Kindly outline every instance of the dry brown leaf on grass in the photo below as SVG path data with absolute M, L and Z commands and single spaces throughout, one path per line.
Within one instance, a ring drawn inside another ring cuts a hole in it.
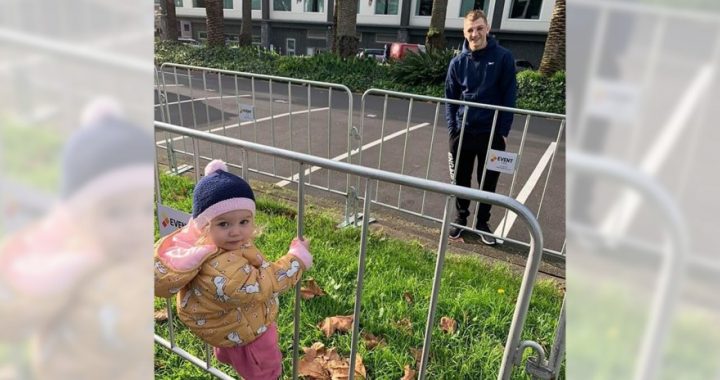
M 305 281 L 305 286 L 301 287 L 301 297 L 305 300 L 307 300 L 317 296 L 319 297 L 325 295 L 325 292 L 321 289 L 317 283 L 314 278 L 310 278 Z
M 412 330 L 412 323 L 409 318 L 404 318 L 396 322 L 396 325 L 400 328 L 406 331 L 411 332 Z
M 439 326 L 441 330 L 447 333 L 453 334 L 456 331 L 457 327 L 457 322 L 452 318 L 445 316 L 443 316 L 440 321 L 440 326 Z
M 328 339 L 335 331 L 344 332 L 350 331 L 352 328 L 353 316 L 352 315 L 348 316 L 337 316 L 325 318 L 318 326 L 325 334 Z
M 417 365 L 419 365 L 421 360 L 422 354 L 422 349 L 416 348 L 410 348 L 411 354 L 415 360 Z
M 364 339 L 366 348 L 368 349 L 372 349 L 378 346 L 383 346 L 386 344 L 384 340 L 384 339 L 377 337 L 371 333 L 366 331 L 365 330 L 362 334 L 362 338 Z
M 328 372 L 324 367 L 322 363 L 317 360 L 317 358 L 311 359 L 307 357 L 303 357 L 298 363 L 298 375 L 314 380 L 331 380 L 330 376 Z
M 349 369 L 349 359 L 341 358 L 335 348 L 326 349 L 322 343 L 316 342 L 310 347 L 302 347 L 305 354 L 299 362 L 298 374 L 306 379 L 317 380 L 344 380 L 348 379 Z M 366 370 L 362 361 L 362 357 L 357 354 L 356 359 L 355 371 L 357 379 L 366 379 Z
M 349 367 L 350 369 L 349 359 L 343 359 L 341 360 L 333 360 L 328 362 L 328 368 L 330 372 L 332 380 L 347 380 L 349 377 Z M 366 374 L 366 370 L 362 360 L 362 357 L 358 354 L 356 354 L 355 371 L 355 379 L 365 379 L 367 375 Z
M 154 318 L 155 322 L 162 322 L 167 320 L 168 318 L 168 314 L 166 309 L 159 309 L 161 310 L 156 310 L 154 314 Z
M 410 305 L 412 305 L 414 302 L 414 298 L 412 294 L 408 292 L 404 292 L 406 293 L 403 293 L 403 299 Z
M 404 368 L 404 376 L 399 380 L 414 380 L 416 377 L 416 371 L 411 368 L 410 365 L 405 365 Z

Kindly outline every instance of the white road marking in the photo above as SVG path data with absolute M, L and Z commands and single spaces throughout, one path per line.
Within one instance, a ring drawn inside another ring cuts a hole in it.
M 369 149 L 381 143 L 399 136 L 427 126 L 430 123 L 422 123 L 412 127 L 395 132 L 382 138 L 364 145 L 360 148 L 355 149 L 350 152 L 351 156 L 357 153 L 361 150 Z M 284 187 L 292 182 L 298 181 L 299 177 L 299 173 L 292 176 L 291 179 L 279 181 L 275 185 L 280 187 Z M 323 168 L 314 166 L 305 170 L 305 176 Z M 347 152 L 333 158 L 331 160 L 340 161 L 345 159 L 349 156 Z
M 524 204 L 534 189 L 543 173 L 556 149 L 556 143 L 552 142 L 548 147 L 523 187 L 515 199 Z M 510 211 L 500 222 L 494 232 L 495 235 L 506 237 L 517 218 L 516 214 Z
M 205 132 L 211 133 L 241 126 L 249 125 L 255 123 L 251 120 L 238 124 L 234 124 L 223 127 L 218 127 Z M 255 120 L 255 122 L 261 122 L 271 120 L 274 116 L 269 116 L 267 117 Z M 310 112 L 326 111 L 329 108 L 327 107 L 311 109 Z M 309 111 L 306 109 L 292 112 L 293 115 L 306 113 Z M 289 113 L 284 113 L 282 114 L 274 115 L 275 119 L 288 116 L 291 114 Z M 186 138 L 185 136 L 179 136 L 172 139 L 172 143 Z M 166 142 L 165 140 L 155 143 L 159 146 L 163 146 Z

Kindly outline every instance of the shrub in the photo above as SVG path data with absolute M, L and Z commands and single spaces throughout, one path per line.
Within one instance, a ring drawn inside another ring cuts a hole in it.
M 454 54 L 452 50 L 432 50 L 426 54 L 421 52 L 417 54 L 411 53 L 406 56 L 403 60 L 391 63 L 390 68 L 390 77 L 400 83 L 412 86 L 416 86 L 422 84 L 443 84 L 445 79 L 449 63 Z
M 517 74 L 518 88 L 518 93 L 517 108 L 565 114 L 565 71 L 559 71 L 549 78 L 541 76 L 537 71 L 526 70 Z

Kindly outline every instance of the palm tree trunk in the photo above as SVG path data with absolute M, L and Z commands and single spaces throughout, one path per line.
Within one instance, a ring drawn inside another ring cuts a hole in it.
M 565 39 L 566 11 L 565 13 L 566 0 L 556 0 L 552 16 L 549 30 L 541 63 L 539 70 L 540 74 L 547 77 L 558 71 L 565 69 L 565 57 L 566 43 Z
M 239 38 L 239 46 L 250 46 L 252 43 L 252 0 L 242 0 L 242 19 L 241 32 Z
M 207 26 L 207 43 L 209 47 L 218 46 L 225 46 L 223 19 L 224 19 L 223 12 L 223 5 L 222 0 L 206 0 L 205 2 Z
M 447 6 L 447 0 L 434 0 L 432 8 L 430 24 L 426 38 L 426 45 L 429 51 L 436 49 L 441 50 L 446 47 L 446 40 L 444 34 L 444 30 L 446 18 Z
M 164 39 L 171 41 L 177 41 L 178 37 L 178 32 L 175 0 L 164 0 L 166 14 L 165 21 L 165 28 Z
M 356 27 L 357 4 L 356 0 L 337 0 L 337 31 L 336 51 L 340 57 L 345 58 L 353 57 L 357 51 L 358 41 Z

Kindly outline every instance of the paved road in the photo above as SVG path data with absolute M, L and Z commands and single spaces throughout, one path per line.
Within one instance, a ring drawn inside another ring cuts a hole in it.
M 156 106 L 156 119 L 202 130 L 213 130 L 217 133 L 333 159 L 348 160 L 348 95 L 334 89 L 330 100 L 326 89 L 273 82 L 271 93 L 268 81 L 256 80 L 253 100 L 252 82 L 245 78 L 224 75 L 192 73 L 192 88 L 186 70 L 165 75 L 167 98 L 171 104 L 164 114 Z M 354 137 L 350 139 L 353 148 L 364 146 L 361 152 L 350 155 L 351 162 L 398 173 L 448 182 L 446 124 L 444 120 L 444 104 L 439 107 L 438 124 L 434 126 L 437 103 L 413 101 L 411 115 L 408 121 L 409 101 L 390 97 L 384 113 L 384 96 L 370 96 L 366 99 L 364 115 L 361 119 L 361 93 L 353 97 L 353 126 L 362 132 L 362 138 Z M 550 162 L 548 149 L 557 137 L 559 121 L 532 117 L 512 193 L 515 198 L 522 192 L 522 201 L 534 212 L 538 211 Z M 563 245 L 565 233 L 565 146 L 563 138 L 558 146 L 539 216 L 545 237 L 545 248 L 559 251 Z M 384 204 L 441 219 L 444 197 L 384 183 L 378 186 L 377 200 Z M 288 178 L 298 173 L 297 165 L 268 157 L 260 157 L 250 154 L 250 168 Z M 311 184 L 345 192 L 348 181 L 345 175 L 318 170 L 309 174 L 307 178 Z M 203 155 L 222 158 L 237 163 L 241 162 L 239 152 L 201 142 L 200 149 Z M 509 139 L 509 151 L 518 152 L 526 116 L 517 115 Z M 512 184 L 512 175 L 502 174 L 496 192 L 508 195 Z M 527 241 L 527 231 L 518 223 L 514 224 L 508 236 L 521 241 Z M 254 104 L 255 122 L 239 122 L 239 111 Z M 490 226 L 497 227 L 503 223 L 505 212 L 494 206 Z M 192 145 L 188 139 L 175 139 L 174 148 L 192 151 Z M 352 179 L 350 185 L 362 189 L 364 185 Z M 157 140 L 168 137 L 163 133 Z M 265 178 L 279 183 L 279 179 Z

